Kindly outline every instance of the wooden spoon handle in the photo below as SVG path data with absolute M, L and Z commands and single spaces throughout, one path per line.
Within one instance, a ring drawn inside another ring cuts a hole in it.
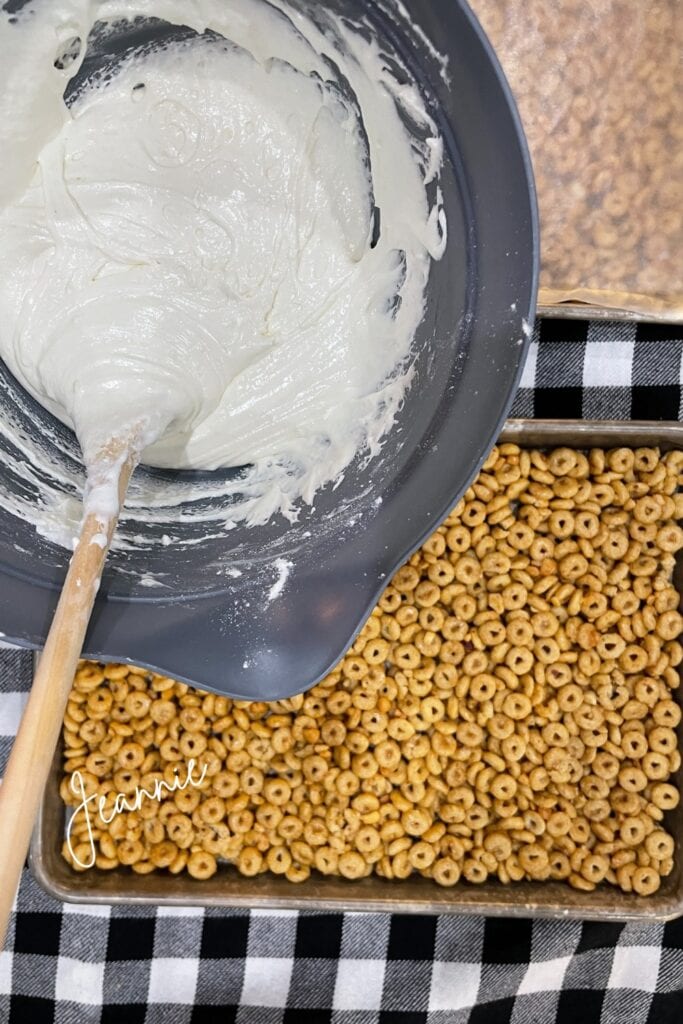
M 111 518 L 105 540 L 100 519 L 92 514 L 85 518 L 77 546 L 73 555 L 0 789 L 0 949 L 3 944 L 11 909 L 30 841 L 32 830 L 47 779 L 88 624 L 117 519 Z M 136 460 L 131 456 L 121 466 L 119 496 L 122 504 Z

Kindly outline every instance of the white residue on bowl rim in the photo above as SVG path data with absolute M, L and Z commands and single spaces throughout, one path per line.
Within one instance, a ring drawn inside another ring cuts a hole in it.
M 289 577 L 290 572 L 293 567 L 292 562 L 282 558 L 279 558 L 275 561 L 274 566 L 278 574 L 278 578 L 271 587 L 268 593 L 268 601 L 271 602 L 277 599 L 283 591 Z

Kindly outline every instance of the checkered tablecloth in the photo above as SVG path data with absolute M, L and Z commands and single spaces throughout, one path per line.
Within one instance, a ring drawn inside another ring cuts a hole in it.
M 502 920 L 464 917 L 298 913 L 61 905 L 45 895 L 25 870 L 0 967 L 0 1024 L 334 1024 L 639 1024 L 679 1024 L 683 1017 L 683 920 L 663 925 Z M 683 397 L 683 328 L 546 320 L 536 331 L 513 415 L 560 418 L 681 419 Z M 0 650 L 0 772 L 4 764 L 30 682 L 31 655 Z

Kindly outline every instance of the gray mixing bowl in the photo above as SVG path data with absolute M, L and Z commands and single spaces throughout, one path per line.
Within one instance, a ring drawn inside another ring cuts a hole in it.
M 328 6 L 352 15 L 362 9 L 420 82 L 445 140 L 445 165 L 442 181 L 449 226 L 449 242 L 444 259 L 432 266 L 426 315 L 414 343 L 416 375 L 397 422 L 378 456 L 366 466 L 353 465 L 338 488 L 326 487 L 293 525 L 279 516 L 263 527 L 216 529 L 215 519 L 229 520 L 229 503 L 217 495 L 187 517 L 197 476 L 140 468 L 100 592 L 84 649 L 90 657 L 139 664 L 207 689 L 247 699 L 279 699 L 311 687 L 335 664 L 362 625 L 394 571 L 434 529 L 473 479 L 505 420 L 522 369 L 537 297 L 538 229 L 532 170 L 520 122 L 507 84 L 483 32 L 465 3 L 404 0 L 412 18 L 449 60 L 449 85 L 433 52 L 410 41 L 380 0 L 328 0 Z M 38 536 L 33 527 L 0 507 L 0 628 L 8 640 L 37 649 L 43 644 L 67 563 L 68 551 Z M 73 501 L 83 481 L 74 437 L 22 391 L 0 363 L 0 421 L 19 423 L 37 475 L 54 466 L 53 486 Z M 16 471 L 18 451 L 0 430 L 0 494 L 33 493 Z M 144 43 L 164 28 L 159 22 L 124 26 L 120 47 Z M 151 488 L 167 511 L 150 517 L 137 512 Z M 81 76 L 114 57 L 97 49 Z M 277 595 L 280 559 L 292 564 L 285 585 Z M 170 530 L 181 541 L 165 548 L 159 538 Z M 186 499 L 185 508 L 172 505 L 178 492 Z M 204 485 L 212 485 L 211 474 L 199 474 Z

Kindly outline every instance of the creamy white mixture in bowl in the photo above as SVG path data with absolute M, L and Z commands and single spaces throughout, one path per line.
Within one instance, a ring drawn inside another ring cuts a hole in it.
M 434 16 L 392 0 L 369 3 L 242 0 L 34 0 L 0 14 L 0 137 L 13 158 L 0 164 L 0 527 L 0 629 L 21 642 L 39 645 L 78 520 L 84 469 L 110 437 L 141 428 L 148 443 L 133 483 L 87 644 L 88 653 L 143 663 L 211 688 L 243 696 L 270 697 L 309 687 L 339 656 L 397 563 L 419 543 L 472 477 L 504 416 L 525 349 L 535 292 L 536 224 L 528 160 L 518 122 L 499 71 L 467 10 L 455 3 L 438 38 Z

